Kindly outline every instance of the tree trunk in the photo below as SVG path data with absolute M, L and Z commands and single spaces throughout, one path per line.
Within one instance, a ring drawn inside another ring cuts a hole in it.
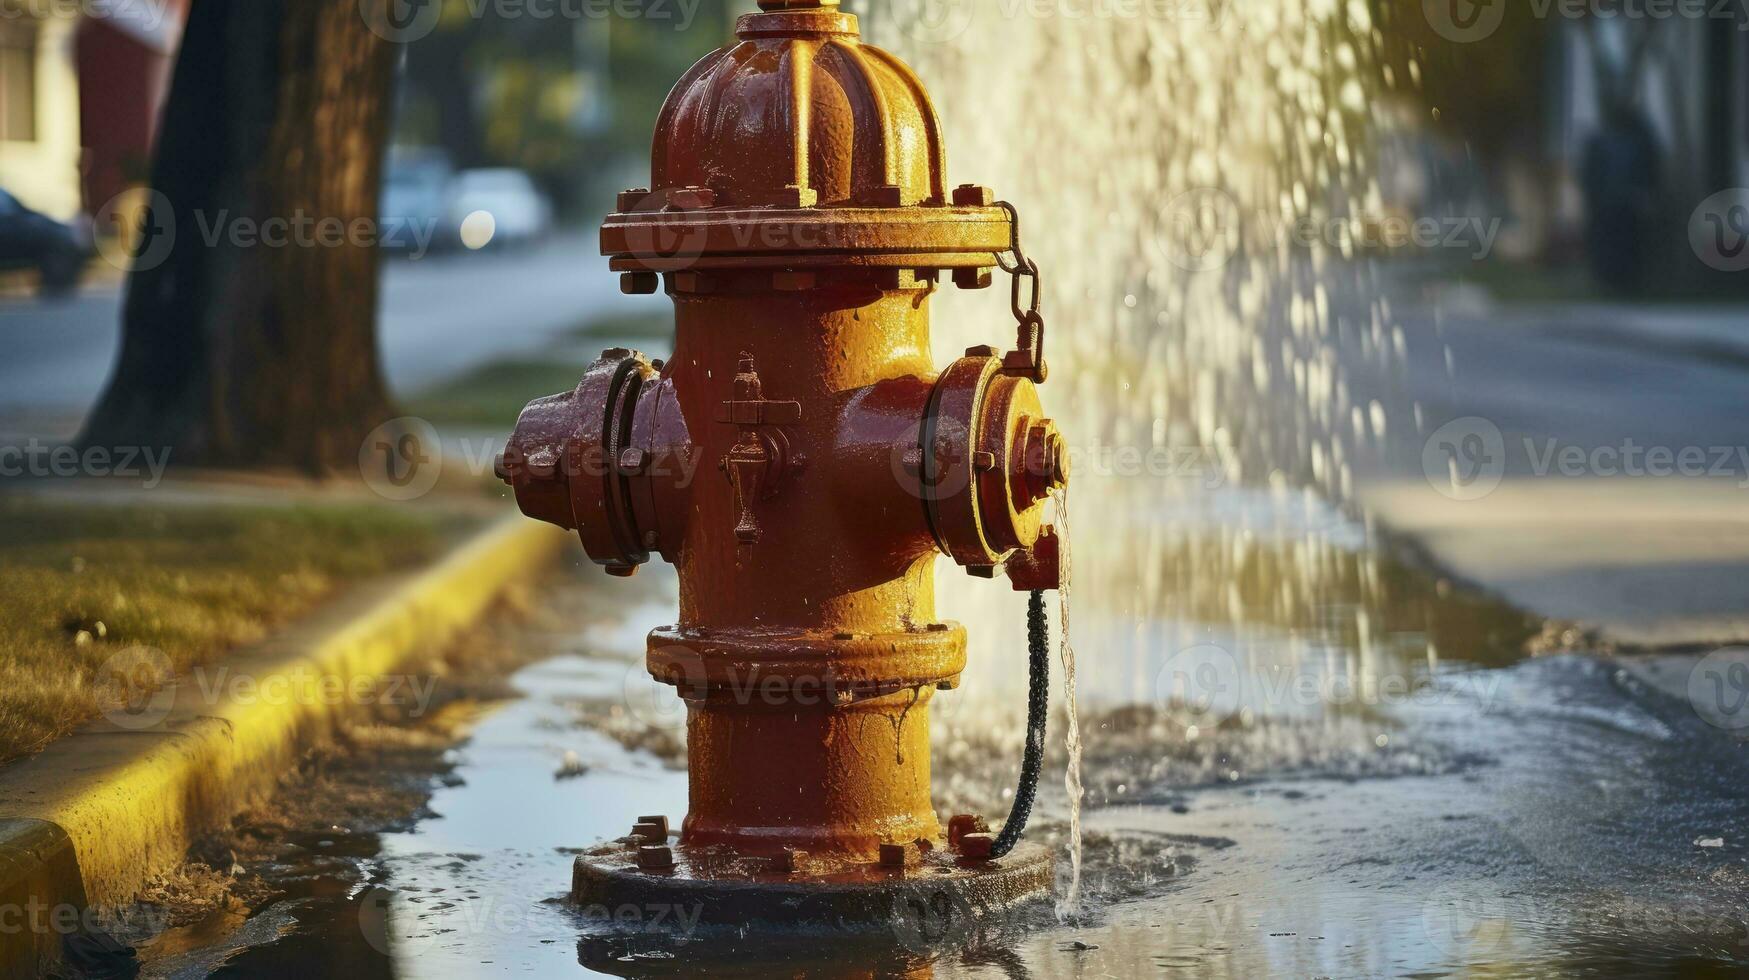
M 391 414 L 375 341 L 378 253 L 372 245 L 398 49 L 371 31 L 356 0 L 194 0 L 162 126 L 153 180 L 156 208 L 148 223 L 174 230 L 171 248 L 159 257 L 147 237 L 128 284 L 121 355 L 113 376 L 81 439 L 88 445 L 170 447 L 178 464 L 248 467 L 290 466 L 314 472 L 354 467 L 364 435 Z

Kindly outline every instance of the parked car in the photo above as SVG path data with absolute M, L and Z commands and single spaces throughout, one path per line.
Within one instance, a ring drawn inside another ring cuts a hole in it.
M 40 273 L 39 291 L 46 296 L 66 295 L 76 289 L 92 250 L 90 228 L 77 224 L 70 225 L 52 219 L 25 206 L 9 193 L 0 188 L 0 269 L 34 269 Z
M 378 244 L 386 250 L 420 257 L 427 249 L 445 247 L 455 241 L 455 229 L 448 219 L 454 172 L 448 157 L 439 151 L 399 150 L 390 156 L 379 209 L 381 233 Z
M 492 168 L 462 171 L 456 178 L 452 188 L 447 229 L 461 234 L 465 245 L 474 248 L 529 243 L 543 238 L 552 230 L 553 216 L 551 204 L 525 171 L 508 168 Z M 479 220 L 464 232 L 463 224 L 479 211 L 491 215 L 487 236 L 480 235 Z

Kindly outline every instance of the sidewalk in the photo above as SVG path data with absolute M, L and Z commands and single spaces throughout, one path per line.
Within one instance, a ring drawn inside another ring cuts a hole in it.
M 1461 290 L 1434 303 L 1399 309 L 1409 349 L 1394 376 L 1360 381 L 1354 400 L 1379 397 L 1395 420 L 1422 420 L 1397 426 L 1378 458 L 1357 467 L 1354 495 L 1363 509 L 1451 574 L 1541 616 L 1572 621 L 1621 646 L 1703 648 L 1749 639 L 1749 389 L 1749 307 L 1548 303 L 1494 304 L 1477 291 Z M 1453 453 L 1499 485 L 1452 486 L 1447 468 Z M 1672 463 L 1686 451 L 1692 465 L 1678 472 Z

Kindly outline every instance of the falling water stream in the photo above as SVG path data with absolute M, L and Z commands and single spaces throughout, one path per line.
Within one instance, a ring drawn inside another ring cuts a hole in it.
M 1060 652 L 1063 671 L 1063 711 L 1065 719 L 1065 787 L 1068 799 L 1069 854 L 1071 869 L 1069 880 L 1058 905 L 1059 919 L 1074 919 L 1080 911 L 1083 860 L 1082 809 L 1084 794 L 1081 771 L 1083 759 L 1077 689 L 1077 663 L 1071 635 L 1072 549 L 1068 520 L 1068 491 L 1066 487 L 1053 492 L 1061 550 L 1060 563 L 1059 608 Z

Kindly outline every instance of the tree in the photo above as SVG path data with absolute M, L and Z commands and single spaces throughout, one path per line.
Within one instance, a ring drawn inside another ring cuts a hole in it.
M 399 48 L 371 30 L 357 0 L 193 0 L 165 112 L 153 173 L 153 205 L 126 290 L 121 353 L 113 376 L 81 439 L 86 445 L 171 447 L 178 464 L 259 467 L 289 466 L 316 473 L 355 465 L 365 434 L 391 414 L 375 341 L 379 257 L 371 243 Z

